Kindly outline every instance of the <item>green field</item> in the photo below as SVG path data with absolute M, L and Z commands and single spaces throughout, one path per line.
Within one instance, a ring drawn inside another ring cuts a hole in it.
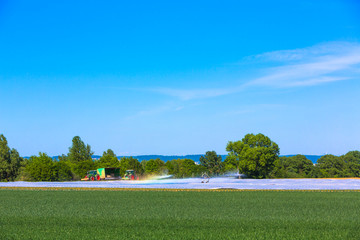
M 1 189 L 0 194 L 0 239 L 158 239 L 360 239 L 360 192 L 317 192 L 295 191 L 236 191 L 232 192 L 218 191 L 188 191 L 184 192 L 164 191 L 76 191 L 72 190 L 64 191 L 13 190 Z

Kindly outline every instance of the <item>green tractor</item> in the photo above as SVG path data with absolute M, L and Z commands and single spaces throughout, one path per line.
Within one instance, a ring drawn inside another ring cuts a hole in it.
M 88 171 L 86 176 L 84 176 L 86 177 L 80 180 L 84 181 L 88 181 L 90 180 L 92 181 L 96 180 L 100 180 L 100 176 L 97 171 L 98 170 L 91 170 L 89 171 Z
M 88 171 L 86 177 L 80 180 L 85 181 L 89 181 L 89 180 L 93 181 L 98 180 L 96 181 L 105 180 L 117 180 L 121 179 L 120 174 L 120 168 L 100 168 L 96 170 L 92 170 Z
M 139 180 L 139 178 L 136 174 L 134 170 L 126 170 L 125 174 L 123 178 L 125 180 Z

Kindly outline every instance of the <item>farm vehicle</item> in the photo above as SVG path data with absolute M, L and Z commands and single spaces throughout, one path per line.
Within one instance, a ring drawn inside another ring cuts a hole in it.
M 120 172 L 120 168 L 100 168 L 96 170 L 92 170 L 88 171 L 86 177 L 80 180 L 87 181 L 93 181 L 98 180 L 96 181 L 105 180 L 116 180 L 121 179 Z
M 125 180 L 139 180 L 139 178 L 136 174 L 134 170 L 126 170 L 125 174 L 123 178 Z
M 91 170 L 87 172 L 87 175 L 82 179 L 80 180 L 84 181 L 88 181 L 113 180 L 121 180 L 119 179 L 128 180 L 139 180 L 139 178 L 136 174 L 134 170 L 126 170 L 125 174 L 123 178 L 121 178 L 120 173 L 120 168 L 100 168 L 96 170 Z

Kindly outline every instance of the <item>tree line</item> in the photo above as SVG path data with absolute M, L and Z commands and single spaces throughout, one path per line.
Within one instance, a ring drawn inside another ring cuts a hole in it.
M 249 178 L 329 178 L 352 177 L 360 177 L 360 151 L 351 151 L 341 156 L 325 155 L 320 158 L 315 165 L 303 155 L 299 155 L 288 157 L 279 157 L 280 150 L 277 144 L 268 137 L 262 134 L 247 134 L 241 141 L 228 142 L 226 149 L 228 156 L 224 159 L 214 151 L 208 151 L 200 159 L 200 165 L 189 159 L 175 159 L 165 162 L 159 159 L 155 159 L 139 161 L 132 157 L 123 157 L 119 159 L 111 149 L 105 150 L 99 160 L 92 159 L 93 154 L 90 145 L 84 143 L 78 135 L 74 137 L 68 153 L 60 156 L 55 160 L 46 154 L 41 152 L 36 156 L 32 156 L 27 159 L 21 157 L 15 148 L 10 149 L 5 135 L 0 135 L 0 181 L 12 181 L 16 180 L 31 181 L 61 181 L 78 180 L 84 177 L 89 170 L 106 167 L 119 167 L 121 176 L 129 169 L 134 169 L 139 176 L 160 175 L 169 174 L 177 178 L 198 177 L 205 173 L 211 176 L 218 176 L 232 172 L 238 172 Z

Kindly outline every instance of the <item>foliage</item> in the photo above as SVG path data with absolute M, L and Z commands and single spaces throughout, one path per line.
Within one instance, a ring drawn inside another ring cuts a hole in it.
M 347 170 L 347 165 L 343 158 L 329 154 L 321 157 L 317 162 L 316 167 L 319 171 L 319 173 L 320 173 L 318 177 L 330 178 L 333 177 L 337 178 L 340 177 L 350 177 L 350 173 Z
M 145 169 L 144 169 L 146 174 L 154 175 L 153 174 L 161 175 L 167 172 L 167 169 L 165 164 L 162 160 L 158 159 L 152 159 L 148 161 L 146 161 Z
M 234 155 L 228 155 L 224 161 L 223 163 L 223 167 L 222 172 L 226 173 L 229 172 L 234 172 L 238 170 L 238 163 L 239 165 L 238 161 Z
M 145 167 L 147 162 L 147 160 L 142 160 L 140 163 L 143 170 L 144 171 L 145 171 Z
M 136 174 L 138 175 L 142 175 L 144 172 L 144 170 L 140 162 L 136 159 L 132 157 L 122 157 L 120 160 L 119 166 L 120 168 L 120 175 L 122 176 L 124 175 L 126 170 L 135 170 Z
M 190 177 L 200 176 L 202 172 L 206 171 L 206 168 L 202 166 L 198 165 L 196 165 L 194 161 L 190 159 L 173 159 L 175 160 L 168 161 L 166 162 L 166 166 L 168 170 L 168 174 L 172 175 L 177 178 L 181 178 Z
M 358 228 L 359 218 L 358 209 L 360 205 L 360 197 L 358 192 L 267 191 L 238 191 L 234 192 L 222 191 L 179 192 L 169 191 L 58 191 L 40 191 L 0 190 L 0 210 L 1 214 L 0 239 L 144 239 L 322 239 L 360 239 L 360 232 Z
M 344 162 L 345 162 L 347 169 L 348 175 L 352 177 L 360 177 L 360 151 L 351 151 L 346 154 L 342 156 L 341 157 Z
M 304 178 L 309 177 L 310 172 L 312 172 L 314 167 L 312 162 L 303 155 L 295 155 L 297 156 L 285 157 L 280 157 L 279 159 L 275 160 L 274 164 L 275 166 L 271 174 L 272 178 Z
M 89 170 L 93 170 L 96 168 L 95 164 L 92 159 L 88 159 L 88 160 L 81 161 L 77 163 L 70 163 L 71 169 L 75 176 L 74 175 L 75 180 L 79 180 L 79 178 L 87 176 L 86 175 L 86 174 Z
M 119 161 L 117 157 L 114 152 L 110 149 L 109 149 L 105 152 L 104 150 L 102 157 L 96 163 L 97 168 L 118 167 L 120 166 Z
M 351 151 L 345 154 L 346 155 L 341 156 L 343 160 L 347 163 L 351 163 L 360 164 L 360 151 Z
M 90 145 L 85 145 L 85 144 L 81 139 L 79 136 L 75 136 L 72 140 L 72 145 L 69 149 L 68 158 L 71 164 L 71 168 L 74 174 L 75 174 L 79 177 L 82 177 L 86 175 L 87 171 L 91 170 L 95 168 L 95 165 L 91 157 L 93 153 L 91 149 Z
M 1 134 L 0 137 L 0 181 L 12 181 L 16 179 L 19 174 L 19 170 L 23 161 L 16 149 L 9 149 L 7 140 L 3 134 Z
M 248 134 L 240 141 L 232 142 L 230 141 L 227 145 L 226 149 L 229 153 L 230 158 L 234 158 L 239 161 L 239 172 L 245 174 L 249 177 L 256 178 L 267 178 L 272 170 L 273 169 L 275 160 L 277 160 L 279 155 L 279 149 L 278 145 L 274 142 L 270 140 L 270 138 L 262 134 Z
M 55 161 L 50 157 L 47 154 L 39 152 L 39 156 L 31 156 L 25 163 L 22 169 L 21 178 L 20 180 L 33 181 L 68 181 L 73 179 L 73 174 L 71 170 L 70 162 L 65 160 L 61 157 L 59 161 Z
M 68 157 L 71 162 L 75 163 L 88 160 L 89 158 L 90 160 L 93 153 L 90 146 L 85 144 L 81 139 L 79 136 L 75 136 L 72 140 L 72 145 L 69 149 Z
M 57 173 L 57 181 L 68 181 L 73 179 L 73 173 L 72 173 L 70 165 L 68 161 L 57 161 L 59 162 L 55 162 L 55 165 Z
M 58 157 L 58 161 L 65 161 L 69 162 L 68 156 L 64 154 L 63 154 L 59 156 Z
M 91 157 L 93 153 L 90 146 L 84 143 L 78 135 L 74 137 L 68 154 L 59 156 L 57 161 L 53 161 L 48 155 L 41 153 L 28 159 L 22 159 L 16 149 L 10 149 L 4 135 L 0 135 L 0 181 L 28 180 L 41 181 L 60 181 L 77 180 L 85 175 L 87 171 L 104 167 L 120 167 L 120 174 L 123 175 L 127 169 L 134 169 L 138 175 L 170 174 L 178 178 L 201 176 L 204 171 L 212 175 L 217 175 L 228 172 L 238 171 L 254 178 L 305 178 L 309 177 L 320 178 L 360 177 L 360 151 L 351 151 L 342 156 L 326 155 L 319 158 L 315 166 L 303 154 L 290 157 L 279 157 L 279 149 L 278 145 L 262 134 L 247 134 L 241 141 L 229 142 L 226 149 L 229 153 L 223 163 L 221 156 L 214 151 L 208 151 L 205 155 L 200 157 L 200 166 L 190 159 L 173 159 L 165 163 L 159 159 L 144 160 L 140 162 L 132 157 L 124 157 L 119 161 L 114 152 L 110 149 L 104 152 L 99 161 L 94 162 Z
M 200 164 L 206 168 L 210 175 L 218 175 L 221 173 L 222 167 L 222 158 L 219 154 L 218 156 L 215 151 L 207 151 L 205 155 L 201 157 L 200 158 Z
M 57 174 L 57 168 L 51 157 L 50 158 L 47 154 L 39 152 L 39 156 L 31 156 L 26 166 L 26 170 L 29 174 L 31 178 L 31 180 L 36 181 L 55 181 L 58 179 Z
M 180 159 L 174 159 L 166 162 L 166 167 L 168 170 L 168 174 L 173 175 L 176 177 L 179 177 L 180 168 L 179 164 L 180 166 Z

